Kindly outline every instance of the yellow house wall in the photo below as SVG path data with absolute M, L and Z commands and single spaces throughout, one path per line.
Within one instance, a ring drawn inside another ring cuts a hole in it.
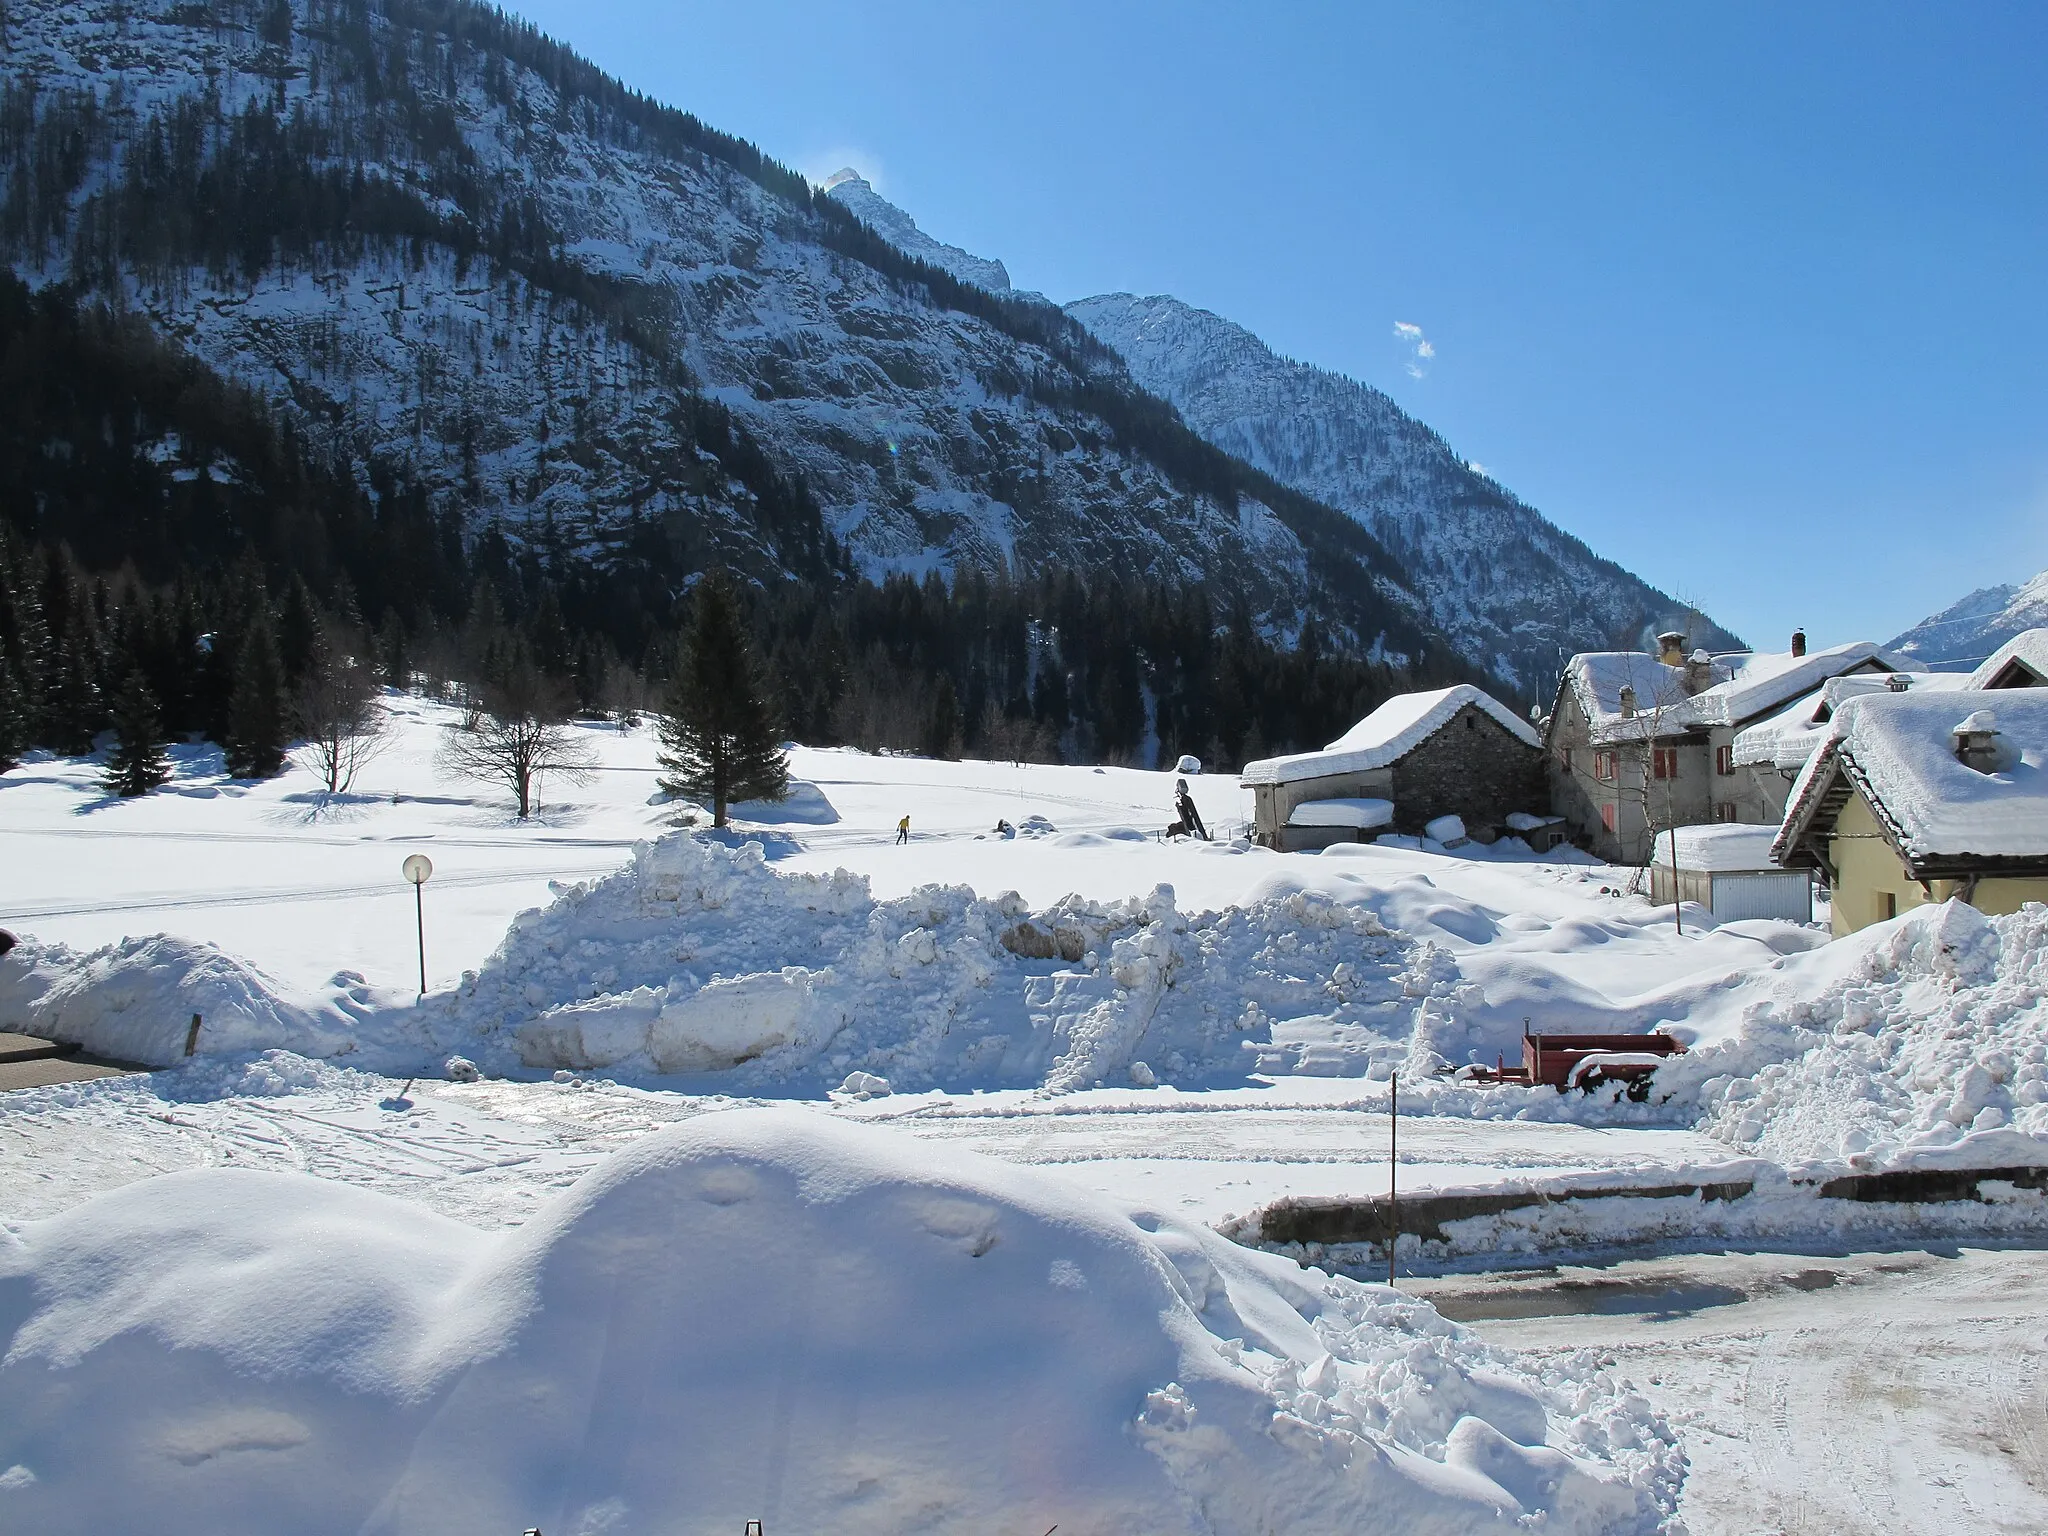
M 1837 873 L 1833 893 L 1831 929 L 1839 937 L 1884 919 L 1880 898 L 1887 890 L 1894 895 L 1899 914 L 1931 901 L 1940 902 L 1961 894 L 1961 882 L 1942 880 L 1930 882 L 1926 889 L 1910 878 L 1885 837 L 1861 792 L 1851 795 L 1838 820 L 1829 855 Z M 2048 879 L 1986 879 L 1979 881 L 1970 895 L 1970 904 L 1988 915 L 2012 914 L 2027 902 L 2048 903 Z

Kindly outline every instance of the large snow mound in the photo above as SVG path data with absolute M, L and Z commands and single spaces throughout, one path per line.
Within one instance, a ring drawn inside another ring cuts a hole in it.
M 638 846 L 629 867 L 519 916 L 501 949 L 452 996 L 428 1000 L 427 1028 L 493 1071 L 564 1070 L 662 1077 L 719 1072 L 723 1092 L 782 1085 L 833 1086 L 857 1070 L 906 1086 L 1042 1086 L 1062 1090 L 1147 1078 L 1183 1083 L 1241 1079 L 1251 1070 L 1297 1067 L 1307 1046 L 1276 1039 L 1275 1019 L 1317 1019 L 1320 1053 L 1362 1072 L 1377 1055 L 1404 1056 L 1419 1002 L 1453 984 L 1436 952 L 1390 933 L 1375 915 L 1276 879 L 1244 907 L 1193 915 L 1179 911 L 1171 887 L 1108 903 L 1072 896 L 1036 914 L 1013 892 L 983 899 L 967 887 L 927 885 L 898 900 L 875 901 L 863 876 L 778 873 L 757 844 L 681 834 Z
M 1398 1294 L 1300 1269 L 1161 1216 L 1124 1214 L 1046 1175 L 788 1109 L 708 1115 L 633 1143 L 519 1229 L 486 1235 L 402 1201 L 308 1178 L 213 1168 L 148 1180 L 0 1237 L 0 1525 L 45 1533 L 213 1533 L 738 1530 L 743 1523 L 854 1536 L 918 1528 L 1233 1533 L 1391 1528 L 1410 1533 L 1492 1530 L 1522 1520 L 1562 1534 L 1667 1530 L 1683 1463 L 1670 1428 L 1588 1357 L 1526 1365 Z
M 1987 918 L 1959 901 L 1923 907 L 1803 959 L 1826 962 L 1816 985 L 1793 986 L 1744 1006 L 1738 1029 L 1660 1067 L 1657 1088 L 1698 1109 L 1700 1128 L 1781 1162 L 1847 1160 L 1859 1166 L 1934 1165 L 1993 1167 L 2048 1164 L 2048 908 L 2032 903 L 2014 915 Z

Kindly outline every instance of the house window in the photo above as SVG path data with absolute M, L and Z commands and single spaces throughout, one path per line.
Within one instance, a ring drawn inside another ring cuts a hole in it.
M 1716 751 L 1716 773 L 1722 776 L 1732 776 L 1735 770 L 1732 745 L 1720 745 Z
M 1737 808 L 1735 802 L 1717 802 L 1714 808 L 1714 819 L 1719 822 L 1732 823 L 1738 820 Z
M 1877 921 L 1885 921 L 1897 916 L 1897 894 L 1891 890 L 1877 893 L 1875 900 Z
M 1568 746 L 1561 746 L 1556 749 L 1556 755 L 1559 766 L 1566 772 L 1572 771 L 1573 759 L 1572 749 Z
M 1468 730 L 1476 730 L 1477 716 L 1469 714 L 1465 718 L 1465 725 Z
M 1611 834 L 1616 833 L 1616 808 L 1613 802 L 1601 805 L 1601 821 L 1606 831 Z
M 1678 753 L 1676 748 L 1653 748 L 1652 754 L 1654 778 L 1661 780 L 1677 779 L 1678 775 Z
M 1618 777 L 1618 754 L 1612 751 L 1595 751 L 1594 756 L 1594 777 L 1601 782 L 1613 783 Z

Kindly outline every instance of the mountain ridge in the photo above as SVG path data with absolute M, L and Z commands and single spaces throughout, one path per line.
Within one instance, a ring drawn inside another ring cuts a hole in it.
M 1968 671 L 2022 631 L 2048 625 L 2048 570 L 2020 584 L 1999 584 L 1977 590 L 1914 625 L 1889 642 L 1887 648 L 1901 651 L 1935 670 Z
M 269 399 L 326 448 L 360 468 L 395 464 L 423 497 L 552 560 L 641 561 L 673 586 L 712 560 L 765 577 L 826 571 L 841 557 L 868 573 L 1060 565 L 1238 590 L 1271 633 L 1294 634 L 1311 618 L 1362 651 L 1412 661 L 1452 659 L 1393 560 L 1361 526 L 1217 451 L 1132 381 L 1118 358 L 1049 302 L 976 286 L 900 251 L 830 197 L 747 144 L 640 96 L 535 30 L 463 0 L 76 0 L 13 0 L 6 17 L 6 105 L 0 113 L 0 247 L 31 283 L 66 282 L 137 315 Z

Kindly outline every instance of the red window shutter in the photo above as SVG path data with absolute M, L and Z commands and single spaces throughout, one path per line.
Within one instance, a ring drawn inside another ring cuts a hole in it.
M 1717 748 L 1716 767 L 1717 773 L 1723 776 L 1728 776 L 1734 774 L 1735 768 L 1732 753 L 1732 745 L 1723 745 Z
M 1602 823 L 1607 832 L 1614 833 L 1616 829 L 1616 807 L 1610 803 L 1601 806 L 1601 817 Z

